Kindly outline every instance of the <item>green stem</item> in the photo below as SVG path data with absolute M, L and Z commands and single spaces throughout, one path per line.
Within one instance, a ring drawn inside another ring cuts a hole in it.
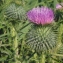
M 11 27 L 11 35 L 13 39 L 13 49 L 15 53 L 14 55 L 15 63 L 21 63 L 16 59 L 19 58 L 18 51 L 18 42 L 17 37 L 17 33 L 13 25 Z
M 41 56 L 40 63 L 45 63 L 46 59 L 45 58 L 45 54 L 42 54 Z
M 24 7 L 25 5 L 25 0 L 22 0 L 22 3 Z
M 54 12 L 56 9 L 57 0 L 54 0 Z
M 52 54 L 50 55 L 56 56 L 63 57 L 63 54 Z
M 37 59 L 37 53 L 35 53 L 33 57 L 36 61 L 36 63 L 40 63 L 39 62 Z
M 61 38 L 63 31 L 63 24 L 60 24 L 60 26 L 58 30 L 58 38 L 57 42 L 58 40 L 57 49 L 62 45 L 61 39 L 62 41 L 62 36 Z

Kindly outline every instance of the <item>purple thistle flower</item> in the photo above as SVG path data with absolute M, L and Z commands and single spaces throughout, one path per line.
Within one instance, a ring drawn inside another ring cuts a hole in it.
M 35 8 L 31 9 L 33 10 L 28 11 L 27 15 L 29 20 L 34 23 L 37 24 L 42 24 L 43 25 L 52 23 L 54 20 L 54 14 L 52 10 L 52 9 L 45 7 L 39 7 Z

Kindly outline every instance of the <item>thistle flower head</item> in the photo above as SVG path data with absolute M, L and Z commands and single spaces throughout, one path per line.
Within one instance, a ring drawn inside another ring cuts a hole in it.
M 43 25 L 52 23 L 54 20 L 54 14 L 52 9 L 45 7 L 38 7 L 36 8 L 31 9 L 33 10 L 28 11 L 27 15 L 29 20 L 34 23 L 36 24 L 40 24 Z
M 56 7 L 56 9 L 62 9 L 62 5 L 61 4 L 57 4 Z
M 36 26 L 33 26 L 31 30 L 27 33 L 26 38 L 26 45 L 30 47 L 31 49 L 37 51 L 35 52 L 39 52 L 44 51 L 45 52 L 49 50 L 54 48 L 56 45 L 56 35 L 54 31 L 53 33 L 53 30 L 49 27 L 51 26 L 46 27 L 48 26 L 43 27 L 45 26 L 39 26 L 39 27 L 35 25 Z
M 26 13 L 23 7 L 21 6 L 17 6 L 17 5 L 13 3 L 11 4 L 7 7 L 7 8 L 5 12 L 5 14 L 8 18 L 21 20 L 25 20 L 26 18 Z

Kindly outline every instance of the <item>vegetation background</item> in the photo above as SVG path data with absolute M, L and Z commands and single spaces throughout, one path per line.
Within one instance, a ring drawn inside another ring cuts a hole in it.
M 63 9 L 61 10 L 56 10 L 56 4 L 59 3 L 63 2 L 63 0 L 0 0 L 0 63 L 63 63 Z M 57 32 L 57 45 L 55 49 L 50 52 L 43 54 L 45 53 L 40 53 L 39 51 L 39 54 L 38 54 L 32 50 L 29 49 L 28 46 L 25 45 L 25 37 L 29 30 L 33 24 L 28 21 L 26 14 L 28 11 L 35 7 L 36 7 L 38 6 L 46 6 L 50 7 L 54 10 L 56 19 L 56 25 L 55 23 L 54 28 L 56 31 L 54 32 Z M 17 11 L 14 5 L 16 5 L 18 9 Z M 5 10 L 9 7 L 9 6 L 11 7 L 7 10 Z M 18 14 L 13 14 L 14 12 Z M 11 5 L 12 5 L 14 6 L 10 6 Z

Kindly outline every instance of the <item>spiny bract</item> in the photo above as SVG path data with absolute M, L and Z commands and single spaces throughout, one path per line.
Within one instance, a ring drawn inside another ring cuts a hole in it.
M 47 26 L 42 27 L 44 26 L 36 26 L 32 27 L 32 29 L 27 33 L 26 38 L 26 45 L 27 45 L 32 49 L 36 51 L 36 52 L 45 51 L 52 49 L 56 46 L 56 35 L 54 31 L 53 32 L 50 26 L 45 27 Z

